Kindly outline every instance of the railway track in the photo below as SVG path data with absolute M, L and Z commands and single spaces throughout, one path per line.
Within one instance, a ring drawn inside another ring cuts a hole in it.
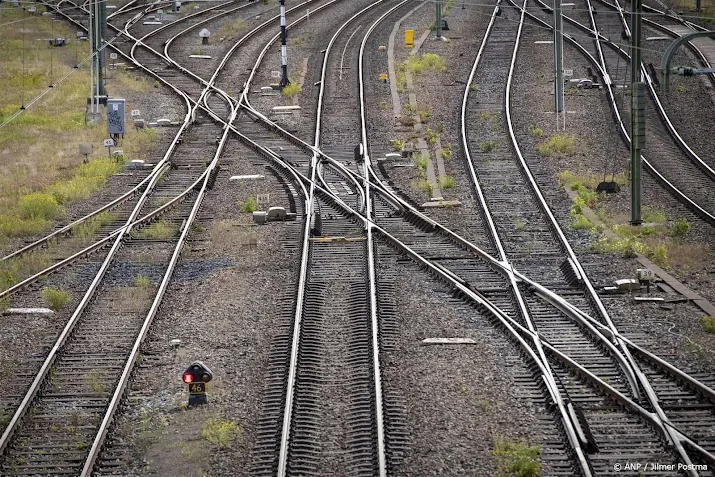
M 227 137 L 228 129 L 200 119 L 195 106 L 187 112 L 183 124 L 162 161 L 166 164 L 171 159 L 170 180 L 157 185 L 159 175 L 154 175 L 123 229 L 118 233 L 110 251 L 80 303 L 50 351 L 0 439 L 3 473 L 9 475 L 30 475 L 47 472 L 69 475 L 90 475 L 138 356 L 138 351 L 161 301 L 192 223 L 207 189 L 213 185 L 214 171 Z M 162 219 L 171 232 L 165 237 L 129 235 L 132 227 L 144 208 L 156 207 L 167 200 L 181 204 Z M 117 290 L 116 285 L 126 285 L 125 261 L 130 261 L 143 253 L 150 253 L 160 267 L 157 276 L 135 276 L 136 287 L 149 289 L 122 297 L 128 290 Z M 204 143 L 208 138 L 216 152 L 206 160 Z M 195 195 L 195 201 L 181 203 L 185 197 Z M 230 104 L 230 121 L 235 117 L 236 110 Z M 197 99 L 201 101 L 208 91 L 208 86 Z M 218 135 L 220 139 L 217 145 L 213 139 Z M 159 285 L 154 289 L 154 279 Z
M 662 416 L 654 417 L 648 406 L 635 411 L 639 385 L 648 393 L 648 382 L 657 381 L 656 394 L 667 394 L 668 406 L 676 407 L 684 393 L 663 370 L 664 363 L 651 359 L 652 368 L 644 368 L 651 379 L 626 386 L 627 365 L 593 357 L 603 352 L 595 348 L 579 354 L 592 341 L 571 337 L 584 335 L 571 325 L 576 316 L 580 317 L 580 327 L 595 328 L 609 334 L 644 360 L 648 357 L 613 330 L 575 310 L 574 302 L 586 309 L 585 304 L 572 298 L 569 303 L 551 295 L 506 264 L 505 253 L 500 260 L 489 256 L 496 250 L 482 251 L 412 208 L 381 183 L 370 162 L 363 115 L 360 142 L 365 150 L 365 167 L 353 170 L 348 148 L 320 151 L 319 125 L 314 146 L 302 143 L 244 104 L 244 114 L 234 127 L 223 127 L 237 116 L 232 102 L 225 101 L 224 111 L 203 101 L 217 76 L 213 76 L 192 109 L 209 112 L 200 125 L 211 124 L 227 139 L 229 131 L 279 167 L 282 173 L 294 180 L 307 202 L 302 248 L 303 264 L 290 346 L 285 349 L 295 367 L 270 371 L 276 376 L 275 385 L 287 382 L 291 390 L 270 392 L 270 405 L 275 408 L 263 421 L 275 416 L 282 425 L 280 445 L 275 444 L 277 428 L 266 432 L 265 448 L 258 448 L 256 473 L 317 472 L 343 461 L 356 475 L 386 473 L 385 457 L 379 453 L 381 426 L 373 424 L 379 412 L 379 344 L 377 339 L 376 292 L 370 234 L 374 233 L 450 285 L 456 294 L 475 304 L 480 313 L 491 315 L 520 346 L 547 384 L 540 391 L 558 405 L 571 448 L 576 450 L 575 466 L 564 465 L 564 449 L 560 448 L 552 464 L 566 476 L 576 468 L 586 476 L 591 470 L 606 473 L 613 454 L 586 457 L 577 450 L 588 444 L 578 411 L 572 411 L 574 400 L 582 404 L 580 410 L 597 439 L 608 435 L 618 425 L 637 430 L 605 450 L 621 453 L 627 439 L 643 446 L 658 441 L 645 425 L 662 426 Z M 345 408 L 326 402 L 331 422 L 316 422 L 315 403 L 335 390 L 335 381 L 346 395 L 360 396 L 354 407 L 355 434 L 347 437 L 338 433 L 345 418 Z M 92 459 L 84 464 L 85 473 L 92 468 L 133 363 L 131 355 L 121 373 L 123 377 L 103 417 L 99 435 L 85 434 L 83 442 L 92 441 Z M 713 403 L 700 398 L 689 411 L 674 409 L 674 427 L 688 426 L 707 415 Z M 541 262 L 515 248 L 506 248 L 518 270 L 543 275 Z M 338 457 L 329 451 L 335 442 L 327 438 L 320 446 L 307 442 L 315 432 L 354 443 L 352 451 Z M 553 245 L 547 285 L 563 292 L 573 286 L 555 271 L 554 263 L 564 263 Z M 517 308 L 508 291 L 531 288 L 550 305 L 528 294 Z M 18 457 L 26 462 L 21 440 L 3 459 L 3 466 L 13 459 L 20 472 Z M 104 375 L 119 371 L 117 363 L 105 367 L 97 381 L 88 379 L 90 388 L 113 381 Z M 58 464 L 59 471 L 82 463 L 76 448 L 62 455 L 70 460 Z M 140 335 L 145 332 L 162 297 L 158 296 L 143 303 L 150 307 Z M 355 367 L 356 362 L 362 364 L 345 384 L 335 371 Z M 540 328 L 552 326 L 552 340 L 537 336 L 534 321 Z M 78 384 L 70 368 L 51 383 L 60 383 L 65 375 L 70 386 Z M 355 340 L 339 340 L 330 326 L 337 325 Z M 320 241 L 316 234 L 353 239 L 342 242 Z M 666 460 L 671 453 L 661 445 L 650 448 Z M 197 180 L 204 180 L 199 197 L 208 186 L 209 174 L 204 171 Z M 346 303 L 346 313 L 335 312 L 334 302 Z M 187 216 L 194 218 L 200 203 L 198 199 Z M 605 364 L 610 383 L 600 381 Z M 181 242 L 186 236 L 190 219 L 182 228 Z M 162 286 L 169 281 L 171 270 L 163 274 Z M 136 356 L 141 341 L 137 341 L 130 352 Z M 80 326 L 70 339 L 81 339 Z M 676 442 L 692 443 L 675 433 Z M 326 313 L 334 313 L 335 320 L 325 321 Z M 582 368 L 574 363 L 572 357 L 585 362 Z M 565 329 L 569 329 L 569 339 L 561 341 Z M 82 432 L 93 426 L 81 421 Z M 336 143 L 347 138 L 342 130 Z M 98 403 L 87 399 L 88 409 Z M 525 308 L 535 320 L 526 319 Z M 661 435 L 673 435 L 668 427 Z M 339 354 L 348 349 L 349 359 Z M 172 250 L 172 262 L 179 254 Z M 319 386 L 307 385 L 317 379 Z M 548 243 L 545 233 L 540 243 Z M 699 393 L 707 395 L 706 385 Z

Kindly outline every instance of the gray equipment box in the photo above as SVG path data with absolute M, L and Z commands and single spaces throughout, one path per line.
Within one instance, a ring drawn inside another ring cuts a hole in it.
M 107 130 L 108 134 L 125 134 L 125 99 L 113 98 L 107 98 Z

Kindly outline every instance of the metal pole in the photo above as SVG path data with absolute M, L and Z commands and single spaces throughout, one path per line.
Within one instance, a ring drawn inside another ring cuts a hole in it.
M 95 4 L 91 0 L 90 5 L 89 18 L 88 39 L 90 47 L 90 52 L 91 56 L 90 61 L 90 112 L 95 114 L 94 95 L 94 37 L 93 33 L 94 29 L 93 15 L 94 11 L 93 5 Z
M 107 13 L 106 8 L 107 2 L 103 0 L 97 0 L 97 4 L 99 23 L 99 30 L 98 47 L 99 55 L 98 59 L 99 65 L 98 77 L 99 91 L 100 95 L 106 96 L 105 82 L 104 78 L 106 70 L 106 48 L 104 48 L 107 35 Z
M 102 0 L 94 0 L 94 50 L 95 72 L 95 84 L 96 106 L 96 112 L 101 113 L 100 100 L 100 82 L 101 75 L 100 70 L 99 49 L 101 33 L 100 32 L 100 23 L 101 21 L 99 13 L 99 2 Z
M 281 49 L 282 71 L 282 75 L 280 83 L 280 88 L 282 89 L 290 84 L 288 76 L 287 67 L 287 45 L 286 47 L 287 37 L 285 15 L 285 0 L 280 0 L 280 7 L 281 39 Z
M 435 21 L 436 29 L 436 36 L 437 38 L 441 38 L 442 34 L 442 26 L 441 28 L 442 20 L 442 0 L 436 0 L 436 23 Z
M 173 0 L 172 5 L 172 10 L 173 12 L 177 12 L 178 10 L 177 0 Z
M 564 93 L 563 70 L 563 30 L 562 21 L 563 21 L 561 0 L 554 0 L 554 30 L 555 80 L 554 103 L 556 118 L 556 125 L 558 131 L 558 121 L 559 113 L 562 113 L 564 109 Z M 565 114 L 563 128 L 565 129 Z
M 641 82 L 641 26 L 642 0 L 632 0 L 631 29 L 631 147 L 631 225 L 638 225 L 642 224 L 641 207 L 641 175 L 642 171 L 641 150 L 645 144 L 645 110 L 644 105 L 645 83 Z

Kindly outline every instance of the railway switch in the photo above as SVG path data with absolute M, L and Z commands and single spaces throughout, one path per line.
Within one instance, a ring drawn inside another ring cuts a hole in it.
M 195 361 L 191 363 L 183 374 L 182 379 L 188 386 L 189 395 L 188 404 L 189 407 L 208 403 L 206 392 L 206 385 L 213 377 L 212 371 L 200 361 Z

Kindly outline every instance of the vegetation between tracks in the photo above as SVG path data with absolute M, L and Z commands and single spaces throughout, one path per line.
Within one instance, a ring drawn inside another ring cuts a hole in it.
M 74 30 L 62 22 L 41 15 L 33 16 L 19 8 L 8 7 L 6 2 L 0 6 L 0 19 L 4 26 L 0 31 L 0 82 L 3 86 L 3 100 L 0 106 L 0 123 L 5 121 L 33 99 L 53 85 L 47 94 L 0 130 L 0 239 L 0 248 L 8 249 L 12 238 L 35 235 L 47 229 L 53 220 L 62 217 L 63 205 L 88 198 L 102 188 L 108 177 L 122 169 L 122 163 L 99 157 L 105 152 L 100 143 L 106 136 L 105 127 L 85 124 L 86 97 L 89 90 L 88 64 L 75 70 L 74 65 L 85 61 L 89 51 L 87 42 L 75 41 Z M 136 80 L 126 72 L 115 70 L 108 75 L 108 86 L 111 95 L 130 98 L 132 93 L 146 92 L 149 87 L 146 80 Z M 156 130 L 136 130 L 129 128 L 122 147 L 125 154 L 140 159 L 158 139 Z M 97 153 L 88 164 L 82 164 L 83 157 L 77 152 L 79 143 L 95 144 Z M 46 38 L 69 38 L 70 42 L 64 47 L 51 47 Z M 45 9 L 38 5 L 38 15 Z
M 628 258 L 635 257 L 638 253 L 644 255 L 658 265 L 667 269 L 677 268 L 684 273 L 695 271 L 702 265 L 697 258 L 708 251 L 708 245 L 684 242 L 691 227 L 687 219 L 670 220 L 662 210 L 643 207 L 643 224 L 639 226 L 632 226 L 626 223 L 623 214 L 608 213 L 606 207 L 602 207 L 602 197 L 596 190 L 601 177 L 590 173 L 576 173 L 566 170 L 557 175 L 562 186 L 577 193 L 571 206 L 572 228 L 588 230 L 600 237 L 591 245 L 593 250 L 600 253 L 616 253 Z M 600 224 L 596 226 L 584 213 L 586 208 L 594 210 Z M 627 180 L 623 173 L 613 177 L 614 181 L 621 186 L 626 186 Z M 604 227 L 613 233 L 609 235 L 604 233 Z
M 539 459 L 541 452 L 541 446 L 537 445 L 533 446 L 520 442 L 510 441 L 504 438 L 497 437 L 494 442 L 494 447 L 493 454 L 497 459 L 499 463 L 499 470 L 505 473 L 509 473 L 518 477 L 535 477 L 539 475 L 541 470 Z

